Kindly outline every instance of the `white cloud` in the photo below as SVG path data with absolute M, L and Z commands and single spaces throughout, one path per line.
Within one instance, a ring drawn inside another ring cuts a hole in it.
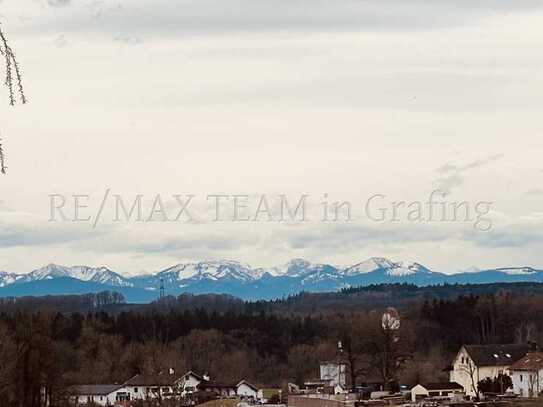
M 540 244 L 535 219 L 522 226 L 512 226 L 500 217 L 491 233 L 472 232 L 471 226 L 394 224 L 314 225 L 295 227 L 272 225 L 194 225 L 178 228 L 145 225 L 127 228 L 108 224 L 94 231 L 85 225 L 48 225 L 49 194 L 92 194 L 94 202 L 107 187 L 126 196 L 183 193 L 308 193 L 316 197 L 328 192 L 333 199 L 360 201 L 378 192 L 399 200 L 424 200 L 437 183 L 457 200 L 493 201 L 495 209 L 515 219 L 540 210 L 534 191 L 540 181 L 540 97 L 543 87 L 541 72 L 541 3 L 534 1 L 434 2 L 322 1 L 280 0 L 188 1 L 158 0 L 53 2 L 24 0 L 2 4 L 2 23 L 22 65 L 30 104 L 12 109 L 0 104 L 2 135 L 8 158 L 9 175 L 1 178 L 2 201 L 23 218 L 1 214 L 2 268 L 23 272 L 48 262 L 105 264 L 121 271 L 155 270 L 179 259 L 228 257 L 267 266 L 297 257 L 347 264 L 374 255 L 414 259 L 437 269 L 457 269 L 476 265 L 481 267 L 524 262 L 543 267 L 537 248 Z M 0 89 L 0 101 L 8 101 Z

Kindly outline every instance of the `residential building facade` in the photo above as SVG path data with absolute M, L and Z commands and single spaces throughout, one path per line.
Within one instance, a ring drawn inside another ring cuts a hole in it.
M 450 372 L 450 382 L 455 382 L 463 386 L 466 394 L 470 396 L 476 396 L 478 392 L 478 382 L 486 378 L 495 378 L 500 374 L 508 374 L 510 366 L 522 358 L 530 349 L 529 345 L 525 344 L 507 344 L 503 345 L 463 345 L 455 357 L 452 364 Z
M 77 386 L 74 386 L 69 389 L 71 396 L 70 396 L 72 403 L 76 405 L 93 404 L 104 406 L 112 406 L 117 402 L 126 400 L 124 390 L 121 385 L 81 385 Z
M 340 358 L 337 358 L 336 360 L 320 362 L 320 379 L 328 382 L 328 386 L 334 387 L 341 386 L 341 388 L 346 389 L 347 385 L 347 362 Z
M 520 397 L 538 397 L 543 391 L 543 352 L 529 352 L 522 358 L 513 364 L 509 369 L 513 385 L 513 392 Z
M 416 402 L 424 398 L 429 397 L 448 397 L 452 399 L 456 397 L 461 398 L 464 394 L 464 390 L 463 386 L 457 383 L 453 382 L 446 383 L 431 383 L 419 384 L 415 386 L 411 390 L 411 401 Z
M 245 380 L 241 380 L 236 386 L 236 390 L 237 396 L 243 399 L 257 400 L 258 396 L 258 388 L 252 384 Z

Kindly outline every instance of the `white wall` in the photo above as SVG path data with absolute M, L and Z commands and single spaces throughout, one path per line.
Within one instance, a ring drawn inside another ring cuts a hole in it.
M 473 362 L 463 347 L 462 347 L 458 354 L 453 362 L 453 368 L 450 372 L 450 382 L 456 382 L 461 385 L 462 385 L 467 395 L 475 396 L 475 392 L 473 388 L 470 370 L 472 368 L 474 372 L 475 384 L 478 382 L 477 375 L 477 369 L 474 365 Z
M 123 390 L 127 392 L 130 396 L 130 400 L 139 399 L 151 399 L 158 398 L 159 396 L 163 397 L 167 393 L 172 393 L 172 387 L 170 386 L 126 386 Z
M 96 404 L 105 406 L 107 405 L 114 406 L 116 399 L 116 391 L 107 395 L 78 395 L 77 400 L 78 404 L 86 404 L 90 401 Z
M 185 396 L 188 392 L 192 392 L 196 391 L 197 387 L 201 382 L 201 380 L 200 380 L 191 374 L 192 375 L 185 376 L 182 380 L 182 395 Z
M 538 371 L 510 371 L 513 384 L 513 392 L 518 395 L 522 397 L 534 397 L 538 395 L 543 389 L 543 385 L 542 381 L 543 377 L 543 370 Z
M 450 382 L 456 382 L 463 386 L 467 395 L 473 396 L 477 395 L 473 388 L 472 379 L 472 372 L 475 385 L 476 387 L 478 382 L 486 378 L 495 378 L 500 373 L 508 374 L 508 366 L 492 366 L 476 367 L 464 348 L 462 347 L 453 362 L 453 370 L 450 371 Z
M 255 399 L 256 401 L 258 393 L 258 392 L 251 387 L 244 383 L 243 383 L 237 387 L 237 395 L 241 397 L 251 397 Z
M 330 363 L 320 363 L 320 378 L 323 380 L 330 380 L 330 385 L 334 387 L 337 385 L 340 385 L 345 388 L 346 386 L 346 364 L 339 364 L 332 362 Z
M 419 384 L 420 385 L 417 385 L 411 389 L 411 398 L 412 402 L 415 402 L 417 400 L 417 396 L 422 397 L 428 396 L 428 392 L 424 387 Z

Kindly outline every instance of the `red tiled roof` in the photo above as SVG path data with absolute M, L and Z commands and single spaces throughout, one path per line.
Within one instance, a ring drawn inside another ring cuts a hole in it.
M 538 370 L 543 369 L 543 352 L 529 352 L 522 358 L 512 365 L 510 366 L 509 370 Z

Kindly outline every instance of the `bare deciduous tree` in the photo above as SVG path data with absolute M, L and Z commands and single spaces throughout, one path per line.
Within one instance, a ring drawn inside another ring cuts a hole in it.
M 471 382 L 471 386 L 476 398 L 479 399 L 480 394 L 478 384 L 478 373 L 476 365 L 472 361 L 471 359 L 468 359 L 466 364 L 462 365 L 465 372 L 469 377 Z

